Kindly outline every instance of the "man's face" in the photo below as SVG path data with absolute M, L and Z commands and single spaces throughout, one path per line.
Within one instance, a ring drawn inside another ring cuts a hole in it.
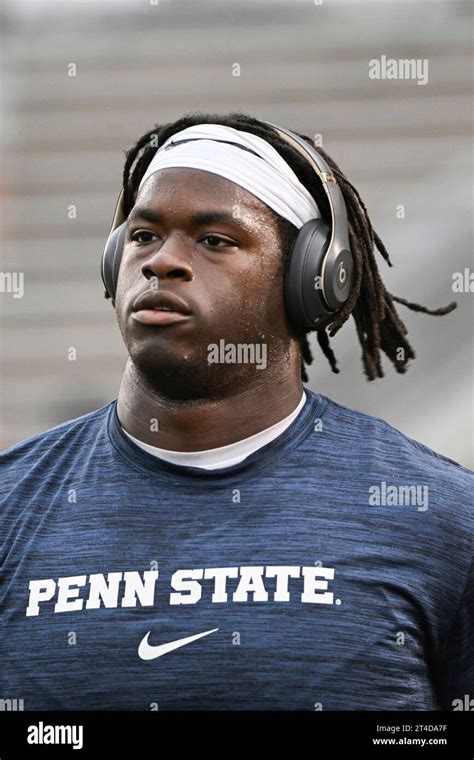
M 158 171 L 148 179 L 141 189 L 128 219 L 128 231 L 117 285 L 116 308 L 118 323 L 132 362 L 145 376 L 152 386 L 172 397 L 191 398 L 225 395 L 235 386 L 258 382 L 265 370 L 254 363 L 217 363 L 209 361 L 211 344 L 254 344 L 265 345 L 267 369 L 276 361 L 289 360 L 290 329 L 284 305 L 284 262 L 273 212 L 251 193 L 225 178 L 198 169 L 174 168 Z M 184 314 L 152 311 L 159 302 L 159 294 L 171 295 L 180 299 Z

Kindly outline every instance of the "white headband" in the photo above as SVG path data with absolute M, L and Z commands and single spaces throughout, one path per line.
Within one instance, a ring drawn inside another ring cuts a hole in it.
M 139 190 L 151 174 L 162 169 L 174 167 L 184 167 L 201 169 L 224 177 L 241 186 L 257 197 L 278 214 L 289 221 L 299 229 L 309 220 L 322 217 L 317 205 L 313 198 L 281 155 L 265 140 L 251 133 L 218 124 L 199 124 L 187 128 L 173 135 L 158 148 L 139 184 Z M 179 143 L 175 146 L 169 147 L 171 143 Z M 180 143 L 182 139 L 190 141 Z

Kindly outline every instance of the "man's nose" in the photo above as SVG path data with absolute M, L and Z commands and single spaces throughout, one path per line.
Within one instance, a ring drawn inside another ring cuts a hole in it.
M 160 279 L 172 279 L 177 278 L 189 281 L 193 279 L 193 271 L 191 263 L 191 253 L 182 239 L 178 236 L 170 236 L 161 246 L 159 249 L 151 253 L 142 264 L 141 271 L 145 278 L 149 280 L 153 277 Z

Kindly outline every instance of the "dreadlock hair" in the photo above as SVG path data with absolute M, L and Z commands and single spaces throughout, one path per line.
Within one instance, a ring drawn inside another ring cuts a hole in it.
M 349 298 L 331 322 L 326 326 L 316 330 L 318 343 L 333 372 L 339 372 L 329 338 L 337 333 L 351 314 L 354 319 L 358 338 L 362 348 L 362 361 L 365 374 L 368 380 L 384 377 L 381 361 L 381 350 L 387 355 L 398 373 L 405 373 L 409 359 L 415 358 L 415 353 L 406 338 L 407 329 L 395 310 L 394 301 L 413 310 L 433 315 L 445 315 L 457 307 L 455 301 L 445 307 L 432 310 L 393 295 L 386 290 L 378 271 L 374 250 L 378 250 L 389 267 L 393 265 L 382 241 L 373 228 L 365 205 L 358 191 L 346 177 L 331 157 L 308 136 L 297 133 L 323 157 L 338 181 L 347 209 L 350 245 L 354 260 L 354 282 Z M 129 214 L 135 203 L 140 181 L 158 147 L 174 134 L 188 127 L 202 123 L 214 123 L 250 132 L 266 140 L 280 153 L 315 200 L 324 219 L 329 223 L 331 218 L 329 204 L 321 182 L 307 160 L 296 150 L 282 139 L 271 127 L 244 113 L 234 112 L 223 115 L 194 111 L 173 122 L 157 125 L 141 137 L 131 149 L 124 151 L 126 158 L 123 171 L 123 200 L 125 215 Z M 290 253 L 299 229 L 273 211 L 287 268 Z M 308 380 L 305 365 L 311 365 L 313 358 L 307 335 L 311 330 L 297 334 L 302 348 L 301 375 L 303 382 Z

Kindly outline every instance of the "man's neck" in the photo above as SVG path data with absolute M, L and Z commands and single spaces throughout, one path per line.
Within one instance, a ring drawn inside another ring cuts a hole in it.
M 117 413 L 121 424 L 126 431 L 143 442 L 162 448 L 177 451 L 199 451 L 224 446 L 255 434 L 282 420 L 296 408 L 302 396 L 303 388 L 299 371 L 281 372 L 282 367 L 267 368 L 263 382 L 235 390 L 231 395 L 194 401 L 169 399 L 144 383 L 129 358 L 126 366 L 118 396 Z

